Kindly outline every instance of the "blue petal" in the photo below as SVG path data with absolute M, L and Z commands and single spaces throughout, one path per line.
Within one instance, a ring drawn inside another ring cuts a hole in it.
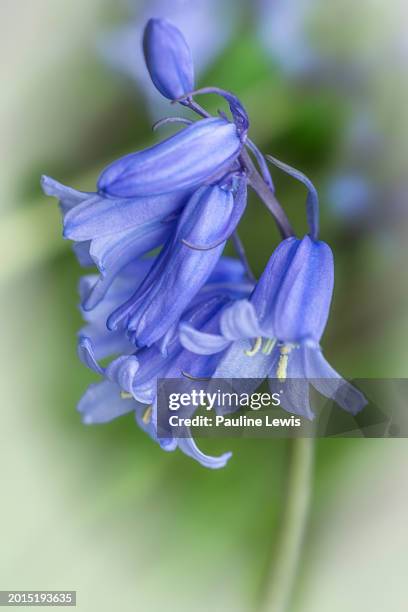
M 163 19 L 150 19 L 145 28 L 143 40 L 143 47 L 146 64 L 153 83 L 163 96 L 170 99 L 175 99 L 190 91 L 194 88 L 194 70 L 191 52 L 181 32 L 174 25 Z
M 129 393 L 132 393 L 135 378 L 139 369 L 139 362 L 137 357 L 133 355 L 129 356 L 121 356 L 110 363 L 105 370 L 105 376 L 113 382 L 116 382 L 120 387 L 122 389 Z
M 199 244 L 192 242 L 191 240 L 183 239 L 184 244 L 196 250 L 210 250 L 218 246 L 230 238 L 230 237 L 235 230 L 245 210 L 247 202 L 247 188 L 246 179 L 240 178 L 237 191 L 234 197 L 234 204 L 230 216 L 226 221 L 225 226 L 220 228 L 218 232 L 210 239 L 208 235 L 206 241 Z
M 240 260 L 229 257 L 223 256 L 219 260 L 208 280 L 209 283 L 238 283 L 244 281 L 246 274 L 245 268 Z
M 99 365 L 96 358 L 92 342 L 90 338 L 85 336 L 79 336 L 78 341 L 77 351 L 80 359 L 86 366 L 101 375 L 104 375 L 104 370 Z
M 256 311 L 261 326 L 266 336 L 271 337 L 276 337 L 276 331 L 274 328 L 274 322 L 275 304 L 283 281 L 298 247 L 300 241 L 291 237 L 281 242 L 272 254 L 263 272 L 256 285 L 250 300 Z
M 187 350 L 183 350 L 178 355 L 169 365 L 168 369 L 165 372 L 164 377 L 169 378 L 182 378 L 187 379 L 191 378 L 194 382 L 195 379 L 207 379 L 211 378 L 223 354 L 224 353 L 219 353 L 212 355 L 200 355 L 194 354 Z
M 168 345 L 178 338 L 178 326 L 175 322 L 168 330 L 156 343 L 156 345 L 162 355 L 165 357 L 168 355 Z
M 189 201 L 178 224 L 176 236 L 170 240 L 161 252 L 146 280 L 130 300 L 113 312 L 108 321 L 108 328 L 113 329 L 124 323 L 131 333 L 130 337 L 140 346 L 149 345 L 158 340 L 179 318 L 185 309 L 210 276 L 224 248 L 224 244 L 210 251 L 202 252 L 192 250 L 181 243 L 182 237 L 192 241 L 203 241 L 214 236 L 230 214 L 233 204 L 233 198 L 230 192 L 215 186 L 200 188 Z
M 112 355 L 123 354 L 129 354 L 134 352 L 134 346 L 129 341 L 127 337 L 122 331 L 118 332 L 113 332 L 106 329 L 106 319 L 99 322 L 99 325 L 93 324 L 84 326 L 79 333 L 79 337 L 88 337 L 93 347 L 94 358 L 97 360 L 103 359 Z
M 287 343 L 298 343 L 307 339 L 319 342 L 327 321 L 333 291 L 334 277 L 334 269 L 332 253 L 328 245 L 322 242 L 314 242 L 306 235 L 302 240 L 291 238 L 284 240 L 273 253 L 250 299 L 256 310 L 262 328 L 267 336 L 276 338 Z
M 93 260 L 100 270 L 101 275 L 87 299 L 83 304 L 85 311 L 94 308 L 103 297 L 118 273 L 127 265 L 142 255 L 147 253 L 163 243 L 172 230 L 173 224 L 163 224 L 159 222 L 152 223 L 116 234 L 97 239 L 92 241 L 90 253 Z
M 137 403 L 136 412 L 136 421 L 141 429 L 147 433 L 153 440 L 159 444 L 162 449 L 168 452 L 174 451 L 177 446 L 177 440 L 169 438 L 157 438 L 157 405 L 154 401 L 152 405 L 148 405 L 141 403 Z M 146 420 L 146 410 L 152 411 L 150 417 Z
M 170 233 L 174 224 L 164 224 L 159 221 L 157 221 L 112 235 L 92 240 L 90 252 L 91 256 L 101 273 L 110 272 L 113 268 L 120 269 L 134 259 L 160 246 Z
M 330 247 L 323 242 L 314 242 L 307 236 L 298 243 L 296 251 L 287 268 L 286 273 L 281 283 L 274 307 L 273 326 L 275 333 L 275 337 L 284 342 L 300 342 L 307 339 L 319 342 L 327 322 L 333 290 L 334 280 L 334 270 L 333 257 Z
M 257 337 L 262 335 L 253 306 L 246 300 L 238 300 L 231 305 L 224 308 L 218 317 L 216 318 L 215 333 L 210 333 L 202 331 L 196 329 L 190 324 L 183 322 L 179 325 L 180 342 L 189 351 L 202 355 L 211 355 L 224 350 L 235 340 Z
M 154 258 L 148 258 L 141 260 L 134 260 L 120 270 L 113 280 L 102 299 L 90 310 L 81 309 L 82 316 L 86 321 L 96 325 L 102 325 L 106 327 L 106 320 L 111 312 L 132 295 L 134 288 L 138 286 L 143 280 L 151 267 Z M 98 275 L 94 274 L 90 274 L 81 277 L 79 284 L 79 292 L 81 303 L 86 303 L 93 291 L 99 279 Z
M 137 354 L 140 367 L 134 382 L 133 389 L 134 397 L 143 402 L 152 403 L 156 395 L 158 377 L 179 378 L 185 371 L 194 376 L 203 377 L 211 376 L 218 362 L 218 355 L 214 358 L 195 355 L 182 348 L 177 334 L 168 342 L 164 356 L 155 343 L 152 347 L 141 349 Z M 218 296 L 198 304 L 184 315 L 188 322 L 203 328 L 212 330 L 212 325 L 216 324 L 216 320 L 220 310 L 225 303 L 225 298 Z
M 164 141 L 148 149 L 130 154 L 114 162 L 103 171 L 98 182 L 98 191 L 114 196 L 128 197 L 156 195 L 197 186 L 218 173 L 228 169 L 239 154 L 242 145 L 235 125 L 222 119 L 210 118 L 201 120 L 191 125 Z
M 85 192 L 81 192 L 66 186 L 56 181 L 50 177 L 43 175 L 41 179 L 41 185 L 43 190 L 46 195 L 58 198 L 63 220 L 64 221 L 65 217 L 70 211 L 79 206 L 85 201 L 90 198 L 92 194 Z M 94 265 L 89 253 L 90 245 L 90 241 L 85 241 L 74 245 L 74 252 L 81 266 L 88 267 Z
M 121 399 L 119 386 L 109 381 L 104 381 L 100 383 L 90 385 L 78 404 L 78 410 L 82 415 L 82 419 L 85 424 L 105 423 L 110 421 L 136 409 L 138 403 L 133 400 Z
M 90 254 L 91 241 L 85 241 L 83 242 L 73 243 L 73 250 L 76 256 L 79 263 L 82 267 L 91 267 L 95 265 Z
M 222 313 L 220 319 L 220 329 L 221 333 L 225 338 L 230 340 L 249 339 L 263 335 L 259 325 L 257 315 L 254 306 L 247 300 L 238 300 L 231 306 L 225 309 Z
M 79 281 L 78 286 L 78 290 L 81 301 L 83 301 L 87 296 L 98 278 L 98 274 L 88 274 L 82 276 Z
M 177 441 L 178 448 L 185 454 L 191 457 L 200 463 L 202 466 L 213 469 L 217 469 L 225 467 L 232 454 L 230 451 L 218 457 L 213 457 L 206 455 L 201 451 L 198 448 L 195 442 L 190 436 L 186 438 L 179 438 Z
M 368 402 L 363 393 L 345 380 L 330 366 L 324 357 L 320 349 L 316 347 L 305 347 L 305 366 L 307 375 L 314 387 L 324 396 L 332 399 L 344 409 L 354 415 L 361 411 Z
M 50 177 L 43 175 L 41 179 L 41 186 L 45 194 L 49 196 L 58 198 L 63 216 L 70 210 L 91 196 L 91 194 L 86 192 L 81 192 L 66 186 Z
M 230 345 L 230 340 L 226 339 L 221 335 L 211 334 L 199 331 L 187 323 L 181 323 L 179 329 L 180 341 L 184 348 L 194 353 L 205 355 L 209 355 L 218 353 L 226 348 Z
M 73 208 L 65 215 L 64 224 L 64 237 L 77 241 L 84 241 L 95 238 L 99 238 L 143 225 L 158 219 L 163 219 L 180 210 L 187 200 L 189 193 L 182 191 L 158 196 L 131 198 L 111 198 L 95 194 L 77 206 Z
M 163 356 L 154 344 L 152 347 L 142 349 L 137 353 L 139 365 L 139 369 L 132 386 L 132 393 L 137 400 L 151 405 L 155 399 L 157 391 L 157 377 L 163 377 L 170 360 L 174 357 L 174 347 L 167 356 Z
M 253 344 L 248 340 L 240 340 L 233 343 L 225 353 L 213 375 L 214 378 L 224 378 L 228 379 L 232 378 L 243 379 L 263 379 L 267 377 L 270 370 L 273 357 L 264 353 L 260 350 L 252 356 L 248 356 L 247 352 L 251 350 Z

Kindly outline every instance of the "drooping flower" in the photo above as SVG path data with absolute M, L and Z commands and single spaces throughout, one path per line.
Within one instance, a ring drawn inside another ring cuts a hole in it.
M 213 376 L 223 378 L 245 378 L 253 368 L 263 377 L 269 376 L 272 390 L 276 391 L 287 380 L 282 406 L 290 411 L 313 419 L 313 412 L 310 406 L 308 386 L 296 382 L 296 379 L 307 380 L 322 394 L 335 400 L 345 409 L 354 414 L 363 408 L 366 403 L 364 396 L 337 374 L 324 358 L 320 346 L 320 341 L 326 325 L 333 293 L 334 271 L 332 252 L 326 243 L 312 240 L 308 235 L 301 240 L 292 237 L 284 240 L 273 253 L 249 300 L 239 301 L 224 311 L 220 318 L 218 334 L 205 334 L 184 323 L 181 327 L 181 342 L 187 349 L 203 354 L 212 354 L 229 348 Z M 253 347 L 248 343 L 255 340 Z
M 151 262 L 147 260 L 133 266 L 132 270 L 125 271 L 117 276 L 101 302 L 91 311 L 82 311 L 87 324 L 78 335 L 78 353 L 84 363 L 104 378 L 102 382 L 90 385 L 79 403 L 78 408 L 85 424 L 105 423 L 132 411 L 138 423 L 164 450 L 171 451 L 178 448 L 208 468 L 219 468 L 225 465 L 232 453 L 226 453 L 219 457 L 211 457 L 202 453 L 191 436 L 158 438 L 157 431 L 157 378 L 175 378 L 204 374 L 211 377 L 222 355 L 205 356 L 192 354 L 181 345 L 177 333 L 173 334 L 167 343 L 165 355 L 157 344 L 135 351 L 123 331 L 111 332 L 106 327 L 106 318 L 111 309 L 124 298 L 132 286 L 131 281 L 140 282 Z M 238 261 L 222 257 L 206 285 L 182 315 L 182 319 L 206 331 L 215 330 L 215 321 L 221 309 L 234 299 L 247 296 L 253 287 L 245 281 L 245 271 Z M 85 277 L 80 284 L 80 293 L 87 292 L 87 285 L 95 282 L 89 277 Z M 114 356 L 106 368 L 99 365 L 99 360 Z
M 244 177 L 234 177 L 223 184 L 199 188 L 193 195 L 185 207 L 175 230 L 154 262 L 149 274 L 131 298 L 112 313 L 108 320 L 108 328 L 113 329 L 125 328 L 131 340 L 139 346 L 150 345 L 161 338 L 179 318 L 181 314 L 207 280 L 218 261 L 228 239 L 238 223 L 246 204 L 246 182 Z
M 210 118 L 195 122 L 171 137 L 148 149 L 127 155 L 109 165 L 102 173 L 98 181 L 98 192 L 117 197 L 143 197 L 162 194 L 196 187 L 205 182 L 209 182 L 232 168 L 241 151 L 245 135 L 239 133 L 236 125 L 222 118 Z
M 74 249 L 81 265 L 86 267 L 97 265 L 100 275 L 84 297 L 83 306 L 88 309 L 95 307 L 119 272 L 131 262 L 165 243 L 175 228 L 175 220 L 188 200 L 189 192 L 184 191 L 158 196 L 135 198 L 111 198 L 95 193 L 80 192 L 64 185 L 45 175 L 42 179 L 42 188 L 46 194 L 58 198 L 62 213 L 64 237 L 74 241 Z
M 334 372 L 321 355 L 320 342 L 326 323 L 333 291 L 333 262 L 330 248 L 319 240 L 319 212 L 317 192 L 306 175 L 269 156 L 265 158 L 307 186 L 306 210 L 310 234 L 301 240 L 294 237 L 294 232 L 275 195 L 275 190 L 264 156 L 247 136 L 249 121 L 244 107 L 233 93 L 213 87 L 193 91 L 193 72 L 188 48 L 181 33 L 165 22 L 153 20 L 145 32 L 145 55 L 150 75 L 161 93 L 200 115 L 199 122 L 178 118 L 166 118 L 159 122 L 178 121 L 189 124 L 179 133 L 146 150 L 135 152 L 111 163 L 98 178 L 97 193 L 81 193 L 44 176 L 43 190 L 60 199 L 65 237 L 72 240 L 81 265 L 96 265 L 100 275 L 87 275 L 80 284 L 81 306 L 86 325 L 79 333 L 78 352 L 81 361 L 104 378 L 102 382 L 89 388 L 78 405 L 85 423 L 105 422 L 133 410 L 140 426 L 167 451 L 177 447 L 209 468 L 223 467 L 231 454 L 212 459 L 200 452 L 191 436 L 174 438 L 173 432 L 157 432 L 157 380 L 166 377 L 269 378 L 272 390 L 277 381 L 287 386 L 284 408 L 312 418 L 308 388 L 292 383 L 305 378 L 323 393 L 354 413 L 364 405 L 365 399 Z M 244 250 L 235 231 L 246 206 L 248 186 L 252 186 L 273 214 L 283 238 L 255 287 L 248 279 L 253 279 Z M 217 119 L 196 103 L 194 96 L 206 93 L 221 95 L 228 103 L 232 119 L 220 111 Z M 231 236 L 242 264 L 221 257 L 226 242 Z M 108 365 L 100 361 L 110 357 Z

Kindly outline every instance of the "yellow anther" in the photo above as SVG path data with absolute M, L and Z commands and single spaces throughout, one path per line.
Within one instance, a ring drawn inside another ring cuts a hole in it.
M 286 381 L 289 355 L 294 345 L 287 344 L 280 347 L 280 355 L 277 370 L 277 378 L 282 382 Z
M 276 343 L 276 340 L 270 338 L 266 340 L 264 347 L 262 350 L 263 353 L 267 355 L 270 355 Z
M 142 421 L 147 425 L 150 422 L 152 414 L 152 406 L 149 406 L 145 411 L 142 417 Z
M 121 399 L 133 399 L 133 398 L 132 394 L 125 391 L 121 391 L 120 394 Z
M 281 346 L 280 351 L 281 355 L 289 355 L 289 354 L 292 350 L 294 345 L 288 344 Z
M 262 346 L 262 337 L 257 337 L 253 346 L 252 349 L 246 350 L 244 352 L 248 357 L 252 357 L 258 353 Z

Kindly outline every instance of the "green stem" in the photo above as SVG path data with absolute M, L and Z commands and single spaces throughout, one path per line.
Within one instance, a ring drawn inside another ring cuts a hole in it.
M 309 511 L 311 497 L 314 456 L 314 438 L 295 438 L 290 440 L 290 460 L 287 481 L 286 499 L 280 533 L 273 565 L 273 573 L 266 587 L 262 610 L 270 612 L 289 612 L 295 583 L 297 576 Z

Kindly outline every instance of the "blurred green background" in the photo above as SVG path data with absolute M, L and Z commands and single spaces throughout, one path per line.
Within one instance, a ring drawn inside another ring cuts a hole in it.
M 0 260 L 2 412 L 0 434 L 0 589 L 77 589 L 79 610 L 252 611 L 268 578 L 283 507 L 287 451 L 286 440 L 203 440 L 200 445 L 210 452 L 235 451 L 226 469 L 211 473 L 179 453 L 166 454 L 142 433 L 129 415 L 105 426 L 89 428 L 82 425 L 74 406 L 93 377 L 76 358 L 75 335 L 81 324 L 76 287 L 81 272 L 67 242 L 62 241 L 57 205 L 40 194 L 39 177 L 44 172 L 80 190 L 93 190 L 98 173 L 112 159 L 154 141 L 150 126 L 159 113 L 176 114 L 174 107 L 154 103 L 140 71 L 140 26 L 154 4 L 100 0 L 25 0 L 1 3 L 1 68 L 3 88 L 1 99 L 0 236 L 3 254 Z M 262 150 L 303 170 L 313 180 L 321 194 L 322 238 L 332 245 L 336 263 L 336 285 L 331 317 L 323 343 L 328 360 L 347 377 L 407 377 L 408 325 L 406 266 L 407 216 L 406 202 L 407 116 L 407 8 L 402 2 L 365 0 L 357 5 L 348 0 L 276 3 L 243 1 L 208 3 L 206 22 L 196 18 L 204 3 L 166 1 L 161 7 L 168 18 L 179 3 L 184 21 L 208 34 L 201 47 L 199 84 L 230 88 L 241 97 L 252 119 L 250 135 Z M 294 612 L 407 611 L 408 488 L 406 440 L 318 440 L 313 505 L 293 608 Z M 260 202 L 253 197 L 240 231 L 255 271 L 260 273 L 279 236 Z M 303 188 L 274 171 L 278 197 L 300 233 L 306 230 Z M 357 177 L 367 190 L 355 195 L 344 177 Z M 203 99 L 214 112 L 214 98 Z

